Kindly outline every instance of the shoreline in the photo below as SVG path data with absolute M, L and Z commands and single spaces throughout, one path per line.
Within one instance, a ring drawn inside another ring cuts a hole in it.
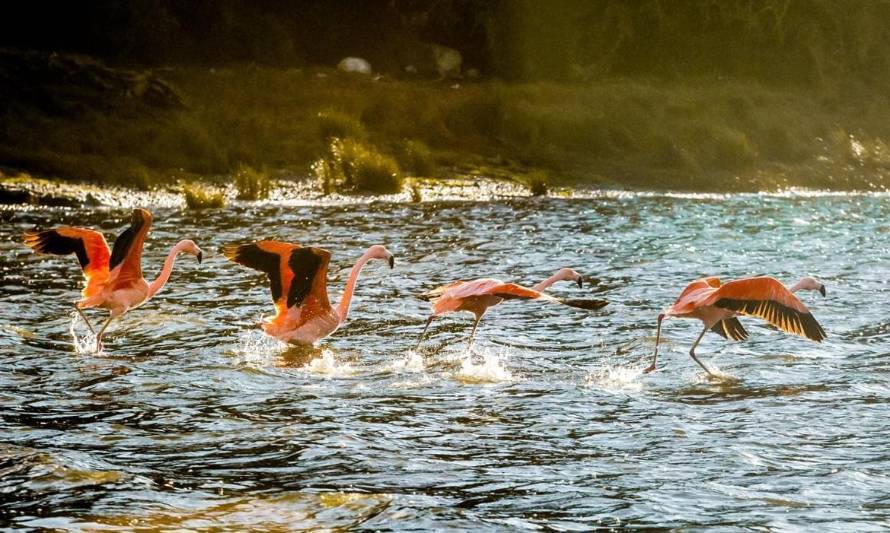
M 415 181 L 420 191 L 421 200 L 412 199 L 412 191 L 407 189 L 398 194 L 323 194 L 315 181 L 308 178 L 301 180 L 275 180 L 268 198 L 260 200 L 239 200 L 234 185 L 209 182 L 198 183 L 224 193 L 226 202 L 224 207 L 192 208 L 187 207 L 181 185 L 167 185 L 145 190 L 128 187 L 46 180 L 25 175 L 9 176 L 0 172 L 0 209 L 31 208 L 176 208 L 196 211 L 257 206 L 312 206 L 387 203 L 421 204 L 436 202 L 485 202 L 536 198 L 543 199 L 582 200 L 586 199 L 655 197 L 699 199 L 717 199 L 742 196 L 769 197 L 890 196 L 889 190 L 832 190 L 797 187 L 757 191 L 731 191 L 727 192 L 594 187 L 554 187 L 546 194 L 537 196 L 530 193 L 527 187 L 513 180 L 483 176 L 457 176 L 448 178 L 420 179 Z

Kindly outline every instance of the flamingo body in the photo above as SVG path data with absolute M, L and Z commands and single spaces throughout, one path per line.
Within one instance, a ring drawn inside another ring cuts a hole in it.
M 92 332 L 96 333 L 81 310 L 91 308 L 101 308 L 110 311 L 110 316 L 97 335 L 97 351 L 101 350 L 103 333 L 112 320 L 145 303 L 161 289 L 169 278 L 176 256 L 183 252 L 195 255 L 201 262 L 202 252 L 192 240 L 179 241 L 171 250 L 157 279 L 150 284 L 143 277 L 141 266 L 141 255 L 145 238 L 151 226 L 153 216 L 145 209 L 135 209 L 132 214 L 130 225 L 116 240 L 111 250 L 102 234 L 90 229 L 71 227 L 62 227 L 51 230 L 25 232 L 24 243 L 38 253 L 61 255 L 75 254 L 81 266 L 86 283 L 82 292 L 83 298 L 75 303 L 75 308 L 80 312 Z
M 690 350 L 692 358 L 710 374 L 710 370 L 697 359 L 694 351 L 704 334 L 710 330 L 728 339 L 744 341 L 749 335 L 738 320 L 738 316 L 749 316 L 761 318 L 782 331 L 820 342 L 827 336 L 807 307 L 793 294 L 800 290 L 813 290 L 825 294 L 824 285 L 809 277 L 804 278 L 789 289 L 776 279 L 763 276 L 735 280 L 722 284 L 717 277 L 702 278 L 687 285 L 675 302 L 659 316 L 655 351 L 652 364 L 644 371 L 651 372 L 656 368 L 658 344 L 662 319 L 671 317 L 697 319 L 703 323 L 704 329 Z
M 266 334 L 287 343 L 299 345 L 310 345 L 332 334 L 346 321 L 351 298 L 360 272 L 366 262 L 372 259 L 387 259 L 392 269 L 394 263 L 392 254 L 382 246 L 373 246 L 359 258 L 351 273 L 339 306 L 335 308 L 329 302 L 327 288 L 327 275 L 331 255 L 329 251 L 314 247 L 303 247 L 295 243 L 266 240 L 249 244 L 224 246 L 223 253 L 229 260 L 267 274 L 276 314 L 260 325 Z
M 565 301 L 554 298 L 541 291 L 558 281 L 574 281 L 581 287 L 583 283 L 580 275 L 572 269 L 562 269 L 533 288 L 529 288 L 513 283 L 508 283 L 492 278 L 482 278 L 470 281 L 457 281 L 430 291 L 424 295 L 432 298 L 432 312 L 420 337 L 417 346 L 421 343 L 426 332 L 435 317 L 454 312 L 468 312 L 474 314 L 476 318 L 469 341 L 471 346 L 479 323 L 488 309 L 501 303 L 506 300 L 516 299 L 523 300 L 538 300 L 564 304 L 574 307 L 596 309 L 605 306 L 608 302 L 601 300 L 577 300 Z

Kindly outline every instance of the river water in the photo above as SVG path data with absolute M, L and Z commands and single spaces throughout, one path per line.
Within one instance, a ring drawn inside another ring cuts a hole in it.
M 172 244 L 191 237 L 206 250 L 204 264 L 182 255 L 169 284 L 157 297 L 113 326 L 102 354 L 89 353 L 85 326 L 71 314 L 82 281 L 74 257 L 38 257 L 20 243 L 23 230 L 66 224 L 101 228 L 111 240 L 124 226 L 129 210 L 0 210 L 0 526 L 77 529 L 174 528 L 560 529 L 711 526 L 848 531 L 886 527 L 890 518 L 890 442 L 889 197 L 885 195 L 799 194 L 713 196 L 627 193 L 594 195 L 590 198 L 409 204 L 267 205 L 198 212 L 158 208 L 142 261 L 147 278 L 153 278 Z M 336 302 L 352 262 L 371 244 L 384 243 L 397 257 L 394 271 L 373 262 L 362 273 L 348 324 L 314 349 L 288 349 L 264 337 L 255 325 L 273 310 L 263 275 L 227 262 L 218 252 L 221 244 L 258 238 L 274 238 L 325 247 L 333 252 L 329 287 Z M 666 322 L 660 372 L 641 375 L 651 356 L 657 312 L 672 303 L 686 283 L 706 274 L 729 278 L 769 273 L 789 284 L 807 273 L 823 279 L 829 296 L 801 296 L 830 336 L 820 344 L 780 333 L 754 319 L 743 319 L 751 339 L 737 344 L 708 333 L 697 353 L 727 377 L 709 380 L 686 353 L 701 326 L 691 321 Z M 472 353 L 464 350 L 473 317 L 456 314 L 437 320 L 419 353 L 412 350 L 430 305 L 417 294 L 453 280 L 489 276 L 531 285 L 565 265 L 586 275 L 584 289 L 564 283 L 551 289 L 556 296 L 607 298 L 612 304 L 595 313 L 535 302 L 507 302 L 486 315 Z

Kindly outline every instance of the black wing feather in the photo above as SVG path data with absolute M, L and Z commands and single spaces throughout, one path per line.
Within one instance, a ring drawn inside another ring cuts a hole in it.
M 721 320 L 710 329 L 724 338 L 730 340 L 739 341 L 747 339 L 748 333 L 737 318 L 728 318 L 730 319 Z
M 605 307 L 610 303 L 606 300 L 598 299 L 566 299 L 560 301 L 564 304 L 571 307 L 588 310 L 596 310 Z
M 110 260 L 109 270 L 113 270 L 117 266 L 124 261 L 137 236 L 142 229 L 146 222 L 139 211 L 135 210 L 133 213 L 130 227 L 128 228 L 118 236 L 114 243 Z
M 90 262 L 83 239 L 78 237 L 67 237 L 60 234 L 54 230 L 48 230 L 37 232 L 30 232 L 26 233 L 26 241 L 37 252 L 56 255 L 66 255 L 75 253 L 82 269 L 86 268 Z
M 762 318 L 777 327 L 785 331 L 802 336 L 815 341 L 820 342 L 826 338 L 826 333 L 811 313 L 801 312 L 771 300 L 744 300 L 724 298 L 715 302 L 714 306 Z
M 268 252 L 262 249 L 256 244 L 248 244 L 244 245 L 239 245 L 227 246 L 223 248 L 224 255 L 231 260 L 247 267 L 266 273 L 269 279 L 273 301 L 277 302 L 282 295 L 283 289 L 281 281 L 280 262 L 280 257 L 277 253 Z
M 288 260 L 288 265 L 294 275 L 289 290 L 287 302 L 287 307 L 300 306 L 311 291 L 314 279 L 322 263 L 322 258 L 318 255 L 310 248 L 296 248 L 291 254 Z

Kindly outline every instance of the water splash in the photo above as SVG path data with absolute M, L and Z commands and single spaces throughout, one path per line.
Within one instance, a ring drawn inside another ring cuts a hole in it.
M 514 375 L 505 365 L 505 356 L 485 349 L 480 355 L 483 357 L 480 364 L 475 363 L 473 355 L 469 352 L 462 357 L 460 369 L 455 374 L 455 378 L 464 383 L 476 384 L 481 383 L 498 383 L 515 381 Z
M 643 389 L 643 384 L 640 378 L 644 375 L 639 367 L 635 366 L 626 366 L 619 364 L 606 364 L 588 373 L 587 384 L 592 386 L 595 385 L 605 390 L 612 391 L 639 391 Z
M 357 372 L 349 363 L 345 362 L 339 361 L 334 357 L 334 353 L 328 349 L 322 349 L 320 356 L 313 358 L 302 367 L 304 371 L 330 378 L 335 378 L 348 377 L 353 375 Z
M 90 332 L 86 323 L 77 311 L 70 312 L 69 332 L 71 336 L 74 349 L 76 354 L 80 355 L 85 354 L 91 354 L 100 355 L 102 351 L 96 351 L 96 344 L 97 340 L 96 335 Z M 85 331 L 82 337 L 78 335 L 77 329 L 79 323 L 81 323 Z
M 229 353 L 234 356 L 234 361 L 236 365 L 254 367 L 266 367 L 271 364 L 275 356 L 278 356 L 288 345 L 276 339 L 269 336 L 258 330 L 249 330 L 241 333 L 235 346 Z
M 712 370 L 710 374 L 704 371 L 697 373 L 694 379 L 694 383 L 706 383 L 724 385 L 734 384 L 740 382 L 740 378 L 724 372 L 713 362 L 709 362 L 708 367 Z
M 426 369 L 426 365 L 422 356 L 417 352 L 413 350 L 409 350 L 402 359 L 396 359 L 391 364 L 391 370 L 396 373 L 409 372 L 424 372 Z

